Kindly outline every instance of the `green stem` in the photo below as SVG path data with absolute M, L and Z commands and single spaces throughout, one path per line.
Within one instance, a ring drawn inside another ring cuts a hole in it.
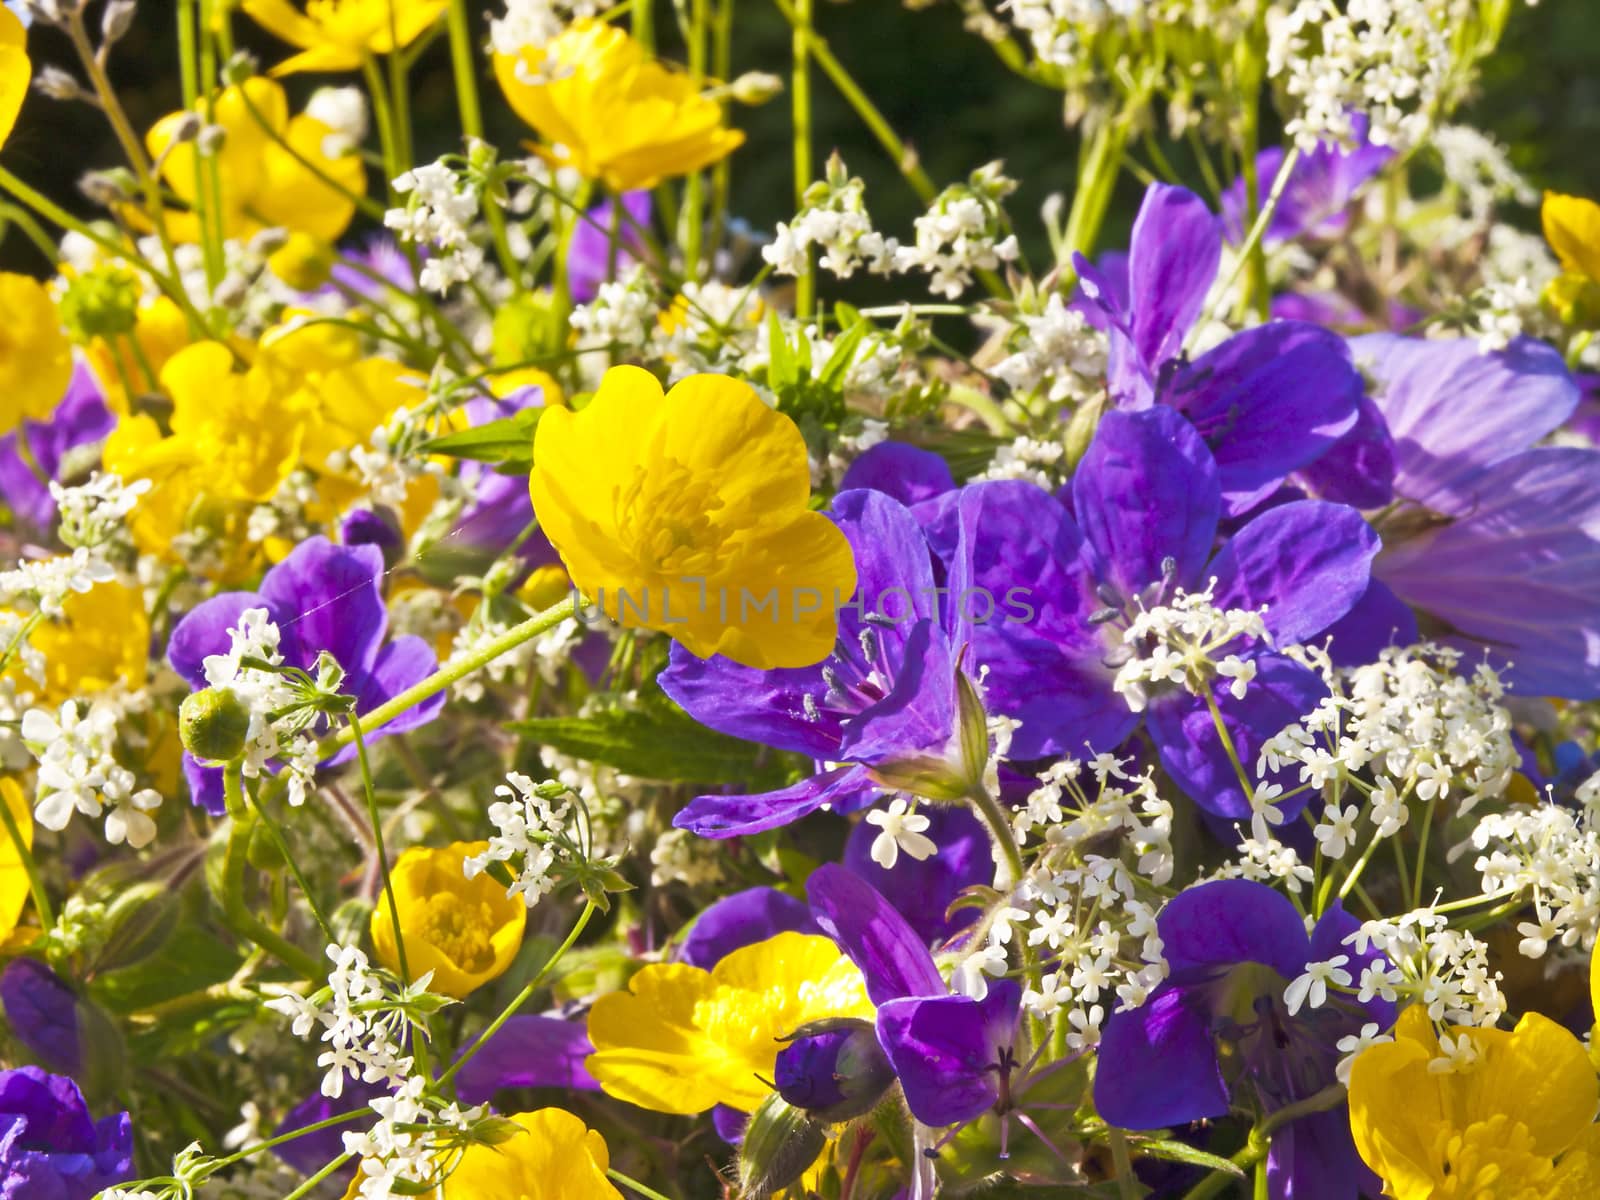
M 355 743 L 364 796 L 383 882 L 383 888 L 395 938 L 401 978 L 409 986 L 411 979 L 398 907 L 391 880 L 390 865 L 386 850 L 381 819 L 360 718 L 353 709 L 349 714 L 349 727 Z
M 804 196 L 813 179 L 810 67 L 811 31 L 814 0 L 796 0 L 791 26 L 792 71 L 791 88 L 793 128 L 792 139 L 795 203 L 797 212 L 804 208 Z M 805 250 L 803 267 L 798 275 L 795 305 L 797 315 L 803 322 L 815 309 L 816 282 L 814 257 L 809 247 Z
M 1109 1127 L 1107 1131 L 1109 1145 L 1112 1152 L 1120 1200 L 1137 1200 L 1139 1193 L 1126 1135 L 1120 1128 Z
M 1419 837 L 1412 896 L 1412 909 L 1420 908 L 1426 873 L 1426 859 L 1430 832 L 1434 817 L 1438 797 L 1436 793 L 1425 805 Z
M 703 236 L 706 175 L 698 170 L 688 176 L 685 183 L 685 201 L 681 220 L 686 280 L 698 281 Z M 688 41 L 688 65 L 691 77 L 697 89 L 704 85 L 710 20 L 709 0 L 693 0 L 690 34 Z M 719 104 L 725 111 L 725 104 Z
M 1002 860 L 994 886 L 999 890 L 1008 891 L 1021 881 L 1025 872 L 1020 852 L 1009 817 L 997 798 L 991 795 L 980 783 L 970 790 L 967 796 L 988 828 L 992 839 L 1001 852 Z M 1011 879 L 1004 878 L 1007 872 Z
M 378 129 L 385 180 L 385 190 L 390 199 L 394 198 L 393 184 L 400 173 L 396 168 L 397 155 L 393 125 L 393 115 L 382 74 L 375 60 L 370 55 L 363 57 L 362 68 L 368 91 L 372 100 L 374 121 Z
M 477 68 L 466 0 L 450 0 L 448 12 L 448 33 L 452 68 L 463 133 L 468 140 L 484 140 L 484 130 L 480 100 L 477 85 Z M 522 289 L 522 271 L 510 248 L 504 213 L 492 196 L 485 195 L 483 208 L 503 273 L 519 293 Z
M 343 1124 L 353 1119 L 370 1113 L 371 1109 L 361 1108 L 319 1121 L 257 1143 L 216 1161 L 213 1165 L 216 1170 L 221 1170 L 251 1157 L 259 1153 L 288 1143 L 302 1137 Z
M 1224 721 L 1209 681 L 1201 680 L 1200 687 L 1215 728 L 1231 765 L 1242 788 L 1246 801 L 1253 805 L 1254 797 L 1254 787 L 1239 758 L 1233 741 Z
M 488 642 L 471 654 L 443 666 L 433 674 L 365 714 L 363 721 L 368 728 L 376 729 L 498 658 L 575 615 L 575 599 L 569 598 L 529 618 Z M 326 740 L 319 749 L 320 757 L 326 757 L 353 743 L 356 737 L 348 727 Z
M 1185 1194 L 1182 1200 L 1207 1200 L 1218 1195 L 1235 1182 L 1237 1176 L 1220 1170 L 1215 1170 Z M 1230 1162 L 1242 1172 L 1252 1167 L 1266 1156 L 1268 1148 L 1267 1143 L 1258 1143 L 1253 1136 L 1248 1144 L 1231 1158 Z
M 547 974 L 571 948 L 597 910 L 596 904 L 591 899 L 586 904 L 570 932 L 536 974 L 440 1077 L 434 1087 L 442 1089 L 479 1052 L 488 1041 L 532 996 Z
M 255 818 L 259 820 L 294 878 L 304 897 L 327 942 L 331 944 L 339 941 L 332 929 L 331 924 L 316 901 L 309 885 L 288 845 L 287 840 L 280 827 L 268 814 L 264 805 L 255 797 L 246 792 L 245 796 L 250 803 Z
M 333 1160 L 299 1186 L 285 1196 L 283 1200 L 302 1200 L 316 1191 L 320 1184 L 334 1174 L 354 1157 L 351 1152 L 345 1152 Z
M 1284 193 L 1300 153 L 1298 146 L 1291 146 L 1285 155 L 1274 181 L 1266 203 L 1261 208 L 1250 228 L 1245 242 L 1240 250 L 1240 259 L 1220 295 L 1226 295 L 1237 281 L 1239 275 L 1257 254 L 1261 247 L 1262 239 Z M 1246 176 L 1254 173 L 1252 167 Z M 1265 285 L 1263 280 L 1263 295 L 1265 295 Z
M 224 767 L 224 795 L 230 821 L 225 848 L 221 902 L 225 923 L 237 933 L 273 955 L 305 978 L 315 981 L 321 974 L 319 964 L 308 954 L 265 925 L 247 906 L 243 894 L 249 841 L 253 819 L 243 796 L 242 764 L 237 760 Z
M 608 1178 L 639 1194 L 649 1200 L 669 1200 L 669 1198 L 624 1174 L 608 1167 L 606 1173 Z
M 1075 279 L 1070 256 L 1075 252 L 1087 257 L 1091 255 L 1109 206 L 1127 136 L 1127 124 L 1118 116 L 1105 119 L 1092 135 L 1079 171 L 1072 204 L 1062 238 L 1060 267 L 1064 278 Z
M 795 30 L 797 39 L 803 37 L 815 62 L 887 152 L 904 178 L 925 205 L 931 203 L 939 191 L 921 166 L 918 157 L 898 136 L 878 108 L 874 105 L 831 51 L 828 43 L 811 28 L 808 3 L 806 17 L 788 0 L 773 0 L 776 6 Z M 808 174 L 804 183 L 811 182 Z
M 9 802 L 0 795 L 0 818 L 26 876 L 34 903 L 44 929 L 48 930 L 54 926 L 54 914 L 35 860 L 22 834 Z

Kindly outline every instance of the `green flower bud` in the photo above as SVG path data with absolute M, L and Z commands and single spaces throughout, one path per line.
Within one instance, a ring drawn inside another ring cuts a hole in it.
M 229 762 L 239 757 L 244 751 L 250 723 L 250 712 L 229 688 L 209 688 L 192 694 L 183 701 L 179 713 L 179 732 L 182 746 L 202 762 Z
M 567 328 L 550 292 L 526 292 L 508 301 L 499 308 L 493 320 L 492 358 L 497 365 L 523 363 L 558 352 L 563 348 Z
M 60 310 L 62 318 L 74 341 L 87 341 L 96 337 L 112 337 L 130 332 L 135 328 L 140 295 L 139 283 L 131 271 L 112 267 L 93 270 L 71 279 L 61 300 Z
M 107 924 L 110 931 L 94 965 L 97 972 L 110 971 L 136 964 L 158 953 L 175 929 L 178 920 L 179 896 L 169 887 L 161 883 L 147 882 L 129 887 L 118 895 L 107 911 Z
M 823 1127 L 774 1093 L 763 1101 L 751 1116 L 745 1128 L 738 1165 L 742 1197 L 746 1200 L 763 1200 L 781 1191 L 800 1178 L 820 1154 L 827 1141 Z

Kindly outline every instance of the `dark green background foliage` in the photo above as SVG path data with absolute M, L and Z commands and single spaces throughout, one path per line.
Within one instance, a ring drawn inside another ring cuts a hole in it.
M 818 28 L 892 124 L 917 151 L 935 182 L 950 183 L 997 156 L 1023 185 L 1009 206 L 1029 253 L 1044 253 L 1038 207 L 1050 193 L 1071 190 L 1078 139 L 1061 124 L 1059 95 L 1008 72 L 985 45 L 962 30 L 958 11 L 947 4 L 912 13 L 895 0 L 824 1 L 818 13 Z M 1537 185 L 1600 197 L 1600 27 L 1590 0 L 1546 0 L 1515 12 L 1503 48 L 1486 66 L 1481 93 L 1462 117 L 1512 147 L 1514 161 Z M 101 117 L 84 104 L 61 104 L 34 93 L 4 151 L 5 165 L 85 216 L 93 213 L 75 187 L 83 170 L 117 164 L 117 148 Z M 734 215 L 761 231 L 793 213 L 787 96 L 758 109 L 739 109 L 735 119 L 750 139 L 734 158 Z M 112 74 L 139 129 L 179 105 L 174 0 L 141 0 L 135 27 L 113 57 Z M 918 209 L 915 198 L 848 107 L 819 74 L 815 87 L 818 165 L 836 147 L 868 185 L 868 201 L 879 229 L 906 238 Z M 455 148 L 458 126 L 447 50 L 442 37 L 426 51 L 411 79 L 417 158 L 423 162 Z M 788 75 L 790 34 L 778 11 L 761 0 L 741 0 L 736 19 L 735 68 Z M 484 74 L 488 133 L 502 147 L 514 147 L 528 133 L 497 99 L 493 80 Z M 270 65 L 290 52 L 242 16 L 234 18 L 239 41 Z M 1127 175 L 1103 240 L 1110 245 L 1124 240 L 1140 188 Z M 35 64 L 69 64 L 70 51 L 62 35 L 36 28 L 29 43 Z M 39 271 L 46 266 L 22 237 L 14 234 L 0 243 L 0 265 Z M 674 55 L 672 6 L 660 0 L 657 19 L 665 54 Z M 355 82 L 351 76 L 293 78 L 289 85 L 299 100 L 318 84 Z M 1531 227 L 1536 214 L 1518 214 Z

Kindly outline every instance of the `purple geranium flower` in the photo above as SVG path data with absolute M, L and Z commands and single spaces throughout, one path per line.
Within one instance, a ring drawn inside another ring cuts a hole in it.
M 90 1200 L 97 1192 L 128 1179 L 132 1172 L 132 1127 L 126 1111 L 94 1122 L 79 1087 L 72 1079 L 29 1066 L 0 1072 L 0 1200 Z
M 332 267 L 328 282 L 320 290 L 320 294 L 347 293 L 358 298 L 380 302 L 388 299 L 389 288 L 404 294 L 413 293 L 417 287 L 416 275 L 410 260 L 394 239 L 384 234 L 376 234 L 362 240 L 357 247 L 343 251 L 341 260 Z M 418 248 L 419 257 L 426 257 L 426 250 Z
M 926 943 L 944 942 L 977 919 L 977 910 L 969 907 L 950 914 L 950 906 L 965 889 L 994 882 L 993 842 L 981 822 L 964 806 L 924 805 L 918 811 L 930 821 L 925 833 L 939 849 L 921 861 L 902 854 L 892 868 L 884 868 L 871 858 L 871 846 L 881 830 L 865 822 L 856 823 L 848 837 L 842 859 L 843 866 L 873 885 L 907 921 Z
M 704 837 L 724 838 L 781 827 L 829 804 L 835 811 L 855 811 L 869 804 L 884 789 L 873 779 L 873 769 L 915 758 L 939 759 L 949 751 L 956 723 L 955 651 L 937 612 L 932 557 L 925 537 L 909 510 L 883 493 L 864 490 L 839 493 L 832 516 L 850 541 L 857 565 L 859 608 L 841 608 L 835 653 L 814 667 L 768 670 L 745 667 L 719 656 L 704 661 L 674 645 L 670 667 L 658 678 L 663 691 L 701 723 L 719 731 L 838 765 L 779 791 L 752 795 L 706 795 L 693 800 L 673 822 Z M 873 608 L 884 608 L 889 619 L 878 619 Z
M 1558 351 L 1524 338 L 1499 353 L 1484 354 L 1471 339 L 1428 341 L 1379 334 L 1352 340 L 1357 359 L 1378 383 L 1374 399 L 1394 438 L 1394 494 L 1406 503 L 1383 520 L 1386 547 L 1372 568 L 1380 584 L 1424 615 L 1424 633 L 1473 652 L 1485 647 L 1512 687 L 1526 694 L 1584 699 L 1600 695 L 1600 594 L 1594 586 L 1596 561 L 1600 561 L 1600 451 L 1535 444 L 1570 419 L 1580 394 Z
M 987 666 L 986 691 L 1020 698 L 1013 712 L 1023 721 L 1012 742 L 1013 757 L 1026 758 L 1115 748 L 1134 732 L 1142 719 L 1113 688 L 1117 661 L 1130 653 L 1122 634 L 1139 611 L 1169 602 L 1176 588 L 1193 593 L 1211 588 L 1218 609 L 1265 609 L 1264 624 L 1275 645 L 1307 641 L 1341 620 L 1365 593 L 1379 541 L 1358 511 L 1314 499 L 1288 502 L 1258 514 L 1215 549 L 1221 510 L 1219 469 L 1195 429 L 1178 412 L 1158 409 L 1106 414 L 1073 480 L 1069 496 L 1074 511 L 1025 482 L 994 482 L 964 488 L 959 504 L 960 545 L 951 588 L 981 587 L 997 595 L 1026 580 L 1035 617 L 1026 623 L 991 622 L 971 629 L 970 661 Z M 1250 815 L 1248 805 L 1204 698 L 1173 684 L 1150 695 L 1144 723 L 1168 773 L 1203 809 L 1231 820 Z M 1313 707 L 1324 691 L 1317 675 L 1262 644 L 1230 646 L 1228 651 L 1253 662 L 1257 673 L 1242 700 L 1218 687 L 1214 697 L 1241 760 L 1253 763 L 1260 744 Z
M 337 1099 L 329 1098 L 319 1089 L 289 1109 L 273 1133 L 273 1137 L 280 1137 L 345 1114 L 352 1114 L 348 1120 L 298 1137 L 273 1147 L 274 1154 L 293 1169 L 308 1176 L 316 1173 L 343 1152 L 343 1135 L 370 1124 L 371 1114 L 367 1106 L 374 1100 L 389 1095 L 391 1090 L 383 1083 L 364 1081 L 358 1073 L 346 1071 L 341 1094 Z M 345 1179 L 354 1174 L 356 1165 L 352 1162 L 338 1173 Z
M 1351 205 L 1361 191 L 1396 155 L 1391 147 L 1373 145 L 1367 138 L 1369 122 L 1363 114 L 1352 114 L 1352 148 L 1346 149 L 1335 142 L 1323 142 L 1296 160 L 1263 236 L 1268 245 L 1307 236 L 1322 239 L 1340 237 L 1349 226 Z M 1241 242 L 1248 231 L 1245 182 L 1242 175 L 1222 196 L 1222 211 L 1230 241 Z M 1272 147 L 1257 155 L 1258 207 L 1265 206 L 1286 154 L 1282 147 Z
M 75 365 L 66 393 L 47 421 L 24 421 L 28 447 L 46 479 L 59 481 L 70 451 L 99 441 L 109 435 L 116 423 L 91 368 L 80 362 Z M 40 533 L 48 532 L 56 519 L 56 506 L 46 482 L 37 475 L 22 456 L 16 431 L 0 438 L 0 496 L 21 521 Z
M 816 921 L 861 970 L 870 999 L 877 1007 L 876 1025 L 879 1042 L 900 1083 L 911 1114 L 925 1126 L 942 1127 L 974 1119 L 986 1111 L 1009 1112 L 1021 1065 L 1017 1054 L 1022 990 L 1014 980 L 994 980 L 982 1000 L 950 993 L 923 940 L 872 886 L 842 867 L 824 865 L 808 877 L 807 891 Z
M 1347 942 L 1360 923 L 1335 902 L 1309 934 L 1291 902 L 1266 885 L 1240 879 L 1199 884 L 1175 897 L 1156 919 L 1170 973 L 1138 1009 L 1114 1011 L 1106 1021 L 1098 1054 L 1094 1093 L 1097 1112 L 1111 1125 L 1134 1130 L 1157 1129 L 1228 1116 L 1252 1091 L 1262 1112 L 1271 1113 L 1313 1097 L 1336 1084 L 1337 1042 L 1371 1022 L 1386 1030 L 1396 1018 L 1393 1004 L 1378 997 L 1366 1002 L 1332 991 L 1324 1005 L 1289 1013 L 1284 988 L 1311 964 L 1344 956 L 1344 968 L 1356 977 L 1365 966 L 1384 961 L 1375 950 L 1363 955 Z M 1268 1195 L 1285 1200 L 1355 1200 L 1362 1188 L 1376 1195 L 1379 1182 L 1363 1167 L 1352 1142 L 1346 1105 L 1341 1101 L 1287 1123 L 1273 1136 L 1268 1161 Z
M 285 664 L 313 673 L 320 653 L 327 650 L 345 671 L 343 691 L 356 697 L 356 713 L 367 713 L 435 671 L 438 659 L 429 643 L 413 634 L 386 641 L 388 620 L 381 589 L 384 567 L 382 550 L 374 544 L 339 546 L 320 536 L 306 540 L 266 573 L 257 592 L 225 592 L 205 601 L 178 622 L 168 644 L 168 661 L 193 689 L 207 688 L 204 658 L 229 651 L 230 633 L 247 609 L 264 608 L 282 635 L 279 646 Z M 205 767 L 185 752 L 184 767 L 194 801 L 216 815 L 224 811 L 221 768 Z M 444 705 L 442 693 L 406 711 L 378 729 L 362 730 L 370 738 L 408 731 L 430 722 Z M 329 765 L 349 760 L 355 751 L 348 747 L 329 760 Z
M 643 230 L 647 228 L 651 215 L 651 196 L 645 189 L 623 193 L 619 198 L 624 213 L 619 225 L 612 200 L 608 199 L 590 208 L 573 231 L 567 258 L 568 283 L 572 299 L 578 303 L 588 303 L 598 295 L 600 285 L 622 273 L 644 254 Z
M 502 1088 L 551 1088 L 569 1091 L 600 1091 L 585 1065 L 586 1058 L 595 1052 L 583 1020 L 569 1020 L 553 1015 L 523 1015 L 510 1018 L 461 1068 L 455 1078 L 457 1095 L 464 1104 L 485 1104 Z
M 83 1066 L 77 997 L 69 985 L 46 964 L 35 959 L 21 957 L 11 961 L 0 975 L 0 996 L 6 1020 L 14 1036 L 37 1058 L 53 1069 L 76 1074 Z
M 1108 332 L 1110 346 L 1107 387 L 1119 408 L 1138 411 L 1157 403 L 1180 409 L 1199 430 L 1215 457 L 1223 496 L 1230 514 L 1246 513 L 1273 492 L 1288 475 L 1316 461 L 1355 425 L 1363 387 L 1342 338 L 1314 324 L 1278 320 L 1238 333 L 1190 363 L 1182 347 L 1199 318 L 1220 262 L 1224 225 L 1193 192 L 1159 183 L 1148 189 L 1135 222 L 1124 277 L 1075 257 L 1087 313 Z
M 678 945 L 677 961 L 708 970 L 729 953 L 785 932 L 817 933 L 817 927 L 806 905 L 797 898 L 769 887 L 753 887 L 719 899 L 701 913 Z

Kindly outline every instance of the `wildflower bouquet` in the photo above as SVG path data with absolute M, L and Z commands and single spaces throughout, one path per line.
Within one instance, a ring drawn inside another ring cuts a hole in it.
M 511 0 L 484 18 L 461 0 L 19 0 L 0 12 L 0 135 L 16 127 L 29 88 L 106 121 L 122 161 L 83 164 L 82 198 L 48 196 L 14 154 L 0 168 L 4 232 L 45 256 L 48 278 L 0 273 L 0 534 L 0 1195 L 9 1200 L 517 1200 L 1006 1197 L 1569 1200 L 1600 1195 L 1589 963 L 1600 926 L 1600 348 L 1600 205 L 1546 193 L 1541 238 L 1516 226 L 1540 200 L 1496 143 L 1453 117 L 1519 6 L 1514 0 L 949 0 L 999 71 L 1055 94 L 1079 157 L 1069 192 L 1026 214 L 1000 160 L 935 181 L 818 31 L 814 0 Z M 864 183 L 812 128 L 820 88 L 855 114 L 921 205 L 909 229 L 880 230 Z M 770 231 L 740 221 L 741 206 L 788 183 L 740 172 L 747 109 L 785 96 L 792 112 L 793 214 Z M 131 32 L 176 16 L 173 112 L 136 121 L 115 84 Z M 419 159 L 412 80 L 433 59 L 450 63 L 459 123 L 442 158 Z M 758 7 L 789 30 L 785 61 L 736 62 L 734 34 Z M 1142 187 L 1129 237 L 1114 236 L 1118 185 Z M 500 118 L 526 127 L 520 143 L 485 140 Z

